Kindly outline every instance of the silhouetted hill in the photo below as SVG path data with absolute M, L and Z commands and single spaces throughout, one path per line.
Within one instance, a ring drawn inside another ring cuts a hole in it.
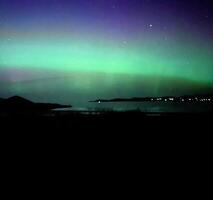
M 14 97 L 11 97 L 5 100 L 5 102 L 7 102 L 9 104 L 26 105 L 30 105 L 35 104 L 33 102 L 21 97 L 17 96 L 12 96 Z
M 35 103 L 31 101 L 21 97 L 17 96 L 14 96 L 7 99 L 0 99 L 0 111 L 9 112 L 15 112 L 17 111 L 24 112 L 41 111 L 45 111 L 53 109 L 62 108 L 73 107 L 69 105 L 64 105 L 48 103 Z

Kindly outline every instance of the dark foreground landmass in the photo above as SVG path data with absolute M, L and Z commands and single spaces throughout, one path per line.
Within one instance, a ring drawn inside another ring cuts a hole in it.
M 165 154 L 169 154 L 168 161 L 175 156 L 174 152 L 181 152 L 188 160 L 197 147 L 198 151 L 194 155 L 199 155 L 201 151 L 211 152 L 212 143 L 213 113 L 146 113 L 134 111 L 128 112 L 91 112 L 56 111 L 12 113 L 0 115 L 0 137 L 5 146 L 5 151 L 12 150 L 12 154 L 16 153 L 18 149 L 23 148 L 23 152 L 28 154 L 26 161 L 32 157 L 32 150 L 37 153 L 39 150 L 41 156 L 46 160 L 51 153 L 55 161 L 55 155 L 62 157 L 69 162 L 73 162 L 73 154 L 81 161 L 87 154 L 89 161 L 92 155 L 97 155 L 96 162 L 111 151 L 111 158 L 118 159 L 122 154 L 125 161 L 127 154 L 131 159 L 132 157 L 139 162 L 144 161 L 144 155 L 148 156 L 152 161 L 158 154 L 160 161 Z M 88 161 L 81 166 L 88 165 Z M 18 157 L 23 154 L 18 152 Z M 153 166 L 160 164 L 156 163 Z M 186 148 L 188 152 L 186 155 Z
M 100 168 L 101 172 L 98 171 L 98 176 L 102 173 L 108 172 L 108 169 L 112 169 L 116 173 L 121 171 L 121 176 L 125 178 L 126 172 L 134 173 L 136 178 L 139 172 L 147 174 L 150 180 L 150 174 L 156 177 L 155 173 L 162 174 L 161 182 L 165 177 L 165 170 L 171 177 L 171 173 L 183 176 L 181 169 L 188 174 L 199 164 L 204 165 L 204 158 L 211 163 L 212 141 L 212 119 L 213 113 L 145 113 L 137 111 L 122 112 L 104 111 L 85 112 L 69 111 L 54 111 L 48 108 L 56 106 L 45 105 L 45 109 L 41 109 L 40 104 L 38 110 L 24 110 L 17 109 L 8 111 L 4 109 L 0 113 L 0 139 L 1 143 L 2 157 L 7 159 L 1 159 L 4 166 L 12 172 L 22 175 L 21 169 L 16 170 L 17 166 L 24 170 L 28 169 L 31 171 L 27 175 L 33 173 L 40 178 L 40 170 L 45 173 L 50 172 L 50 177 L 54 177 L 54 173 L 58 171 L 66 177 L 68 172 L 74 172 L 87 173 L 93 176 L 92 170 L 96 171 Z M 186 164 L 194 159 L 193 165 L 185 170 Z M 31 105 L 31 102 L 26 101 L 18 98 L 22 103 L 22 100 L 27 104 Z M 200 168 L 191 174 L 196 174 Z M 206 166 L 201 174 L 206 171 Z M 169 174 L 167 169 L 171 169 L 172 173 L 169 170 Z M 173 166 L 177 167 L 174 171 Z M 32 170 L 31 166 L 36 168 Z M 45 166 L 49 161 L 49 165 Z M 54 168 L 54 172 L 50 170 Z

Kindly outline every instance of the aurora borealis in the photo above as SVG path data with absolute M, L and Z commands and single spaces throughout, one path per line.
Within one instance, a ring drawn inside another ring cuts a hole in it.
M 127 97 L 149 95 L 182 95 L 186 93 L 209 93 L 213 84 L 213 6 L 210 0 L 98 0 L 0 0 L 0 96 L 5 96 L 17 94 L 27 96 L 31 98 L 52 101 L 59 100 L 65 102 L 87 98 L 123 96 Z

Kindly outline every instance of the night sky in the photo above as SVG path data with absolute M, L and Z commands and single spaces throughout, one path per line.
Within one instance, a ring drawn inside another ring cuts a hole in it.
M 0 97 L 7 97 L 13 95 L 20 95 L 34 100 L 45 101 L 58 101 L 64 103 L 86 101 L 95 98 L 130 97 L 135 96 L 200 94 L 213 93 L 213 0 L 34 0 L 0 0 Z

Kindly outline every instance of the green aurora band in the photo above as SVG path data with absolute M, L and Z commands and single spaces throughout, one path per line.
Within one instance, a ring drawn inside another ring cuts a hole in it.
M 142 40 L 128 42 L 124 41 L 115 41 L 98 37 L 87 39 L 71 37 L 66 37 L 62 39 L 51 37 L 49 39 L 44 37 L 39 38 L 31 36 L 31 39 L 26 39 L 20 38 L 13 41 L 0 41 L 0 69 L 16 68 L 29 70 L 57 70 L 65 73 L 75 71 L 86 72 L 84 71 L 93 72 L 118 73 L 144 75 L 155 75 L 182 78 L 200 82 L 206 82 L 213 84 L 212 76 L 213 72 L 212 64 L 213 62 L 213 51 L 212 47 L 207 47 L 201 43 L 193 41 L 188 42 L 184 41 L 168 41 L 150 38 L 146 37 Z

